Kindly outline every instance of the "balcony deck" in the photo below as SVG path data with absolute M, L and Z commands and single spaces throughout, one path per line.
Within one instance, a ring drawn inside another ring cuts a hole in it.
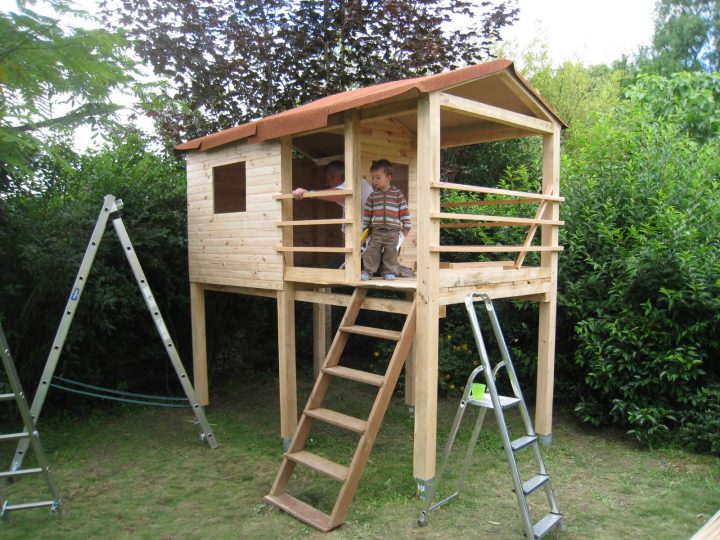
M 540 300 L 551 290 L 551 276 L 549 267 L 523 267 L 519 269 L 509 266 L 488 266 L 449 268 L 440 268 L 439 273 L 438 293 L 440 305 L 449 305 L 463 302 L 464 296 L 471 292 L 481 291 L 493 298 L 532 298 Z M 287 267 L 285 275 L 286 281 L 330 288 L 335 287 L 365 287 L 379 290 L 402 291 L 414 291 L 417 287 L 417 278 L 398 278 L 388 281 L 381 278 L 374 278 L 369 281 L 346 281 L 344 270 L 295 267 Z

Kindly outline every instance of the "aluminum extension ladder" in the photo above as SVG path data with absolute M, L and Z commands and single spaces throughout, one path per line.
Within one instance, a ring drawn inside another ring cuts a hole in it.
M 431 484 L 425 504 L 418 520 L 420 527 L 425 525 L 429 512 L 459 497 L 478 439 L 487 409 L 494 411 L 510 471 L 525 536 L 529 539 L 540 539 L 554 528 L 562 531 L 562 518 L 539 447 L 539 439 L 535 433 L 505 341 L 491 299 L 485 293 L 471 293 L 464 298 L 479 353 L 481 364 L 470 374 L 438 468 L 435 481 Z M 461 422 L 467 406 L 479 407 L 478 415 L 466 453 L 459 473 L 455 493 L 433 504 L 436 489 L 439 485 Z M 501 362 L 492 367 L 481 333 L 474 302 L 480 299 L 486 308 L 502 358 Z M 543 488 L 551 511 L 534 524 L 528 501 L 528 495 Z M 517 453 L 528 448 L 532 450 L 537 473 L 531 478 L 523 483 L 516 457 Z M 519 408 L 526 433 L 512 441 L 503 411 L 515 407 Z M 498 373 L 504 366 L 513 392 L 513 396 L 502 396 L 498 394 L 496 383 Z M 485 385 L 474 383 L 476 377 L 482 372 L 485 378 Z M 480 395 L 472 390 L 474 384 L 476 391 L 480 388 Z
M 0 472 L 0 479 L 12 480 L 16 477 L 37 474 L 43 474 L 51 495 L 51 500 L 12 504 L 7 499 L 0 481 L 0 503 L 2 507 L 0 511 L 0 517 L 5 516 L 7 512 L 24 509 L 44 507 L 50 507 L 53 512 L 63 511 L 60 495 L 50 470 L 50 466 L 40 440 L 39 433 L 31 416 L 27 401 L 18 376 L 2 326 L 0 326 L 0 356 L 12 393 L 0 394 L 0 401 L 15 401 L 17 405 L 24 427 L 22 432 L 0 435 L 0 442 L 12 442 L 20 440 L 28 440 L 32 446 L 38 467 Z
M 36 392 L 30 410 L 33 422 L 37 421 L 48 391 L 63 347 L 90 270 L 109 220 L 111 220 L 149 311 L 195 416 L 201 440 L 206 441 L 211 448 L 217 448 L 218 444 L 207 420 L 203 408 L 200 404 L 155 300 L 120 215 L 120 211 L 123 207 L 123 202 L 111 195 L 106 195 L 94 229 L 75 280 Z M 12 471 L 19 469 L 30 442 L 28 438 L 23 438 L 18 444 L 11 466 Z

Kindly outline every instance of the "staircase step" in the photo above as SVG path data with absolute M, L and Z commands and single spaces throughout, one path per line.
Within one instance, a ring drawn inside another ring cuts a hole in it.
M 349 325 L 347 326 L 341 326 L 338 330 L 347 333 L 362 335 L 395 341 L 400 340 L 401 332 L 381 328 L 357 325 Z
M 542 474 L 538 474 L 527 481 L 523 483 L 522 487 L 523 491 L 526 496 L 532 493 L 541 487 L 549 481 L 549 476 Z
M 537 436 L 523 436 L 511 442 L 511 447 L 514 452 L 517 452 L 527 447 L 536 442 L 537 442 L 538 438 Z
M 380 387 L 384 382 L 384 377 L 380 375 L 362 371 L 340 366 L 335 366 L 333 367 L 322 368 L 322 371 L 327 374 L 355 381 Z
M 30 436 L 28 432 L 21 432 L 17 433 L 6 434 L 0 435 L 0 442 L 15 441 L 26 438 Z
M 35 508 L 46 507 L 52 507 L 54 508 L 58 506 L 58 502 L 53 500 L 46 501 L 41 501 L 29 503 L 13 504 L 5 504 L 2 509 L 3 512 L 6 512 L 18 510 Z
M 344 466 L 312 453 L 307 451 L 300 451 L 286 454 L 287 458 L 296 463 L 302 464 L 318 472 L 343 483 L 347 477 L 348 468 Z
M 490 409 L 494 409 L 491 398 L 489 393 L 484 393 L 482 400 L 477 400 L 473 399 L 469 400 L 469 404 L 472 405 L 483 407 Z M 498 396 L 500 401 L 501 407 L 504 410 L 509 408 L 515 406 L 520 403 L 520 399 L 515 397 L 505 396 Z
M 304 414 L 315 419 L 361 434 L 365 431 L 367 425 L 366 421 L 335 411 L 323 408 L 314 408 L 316 409 L 305 410 Z
M 328 532 L 333 528 L 330 516 L 323 512 L 286 493 L 276 495 L 268 495 L 264 497 L 266 501 L 307 524 L 324 532 Z
M 540 520 L 540 521 L 533 526 L 534 537 L 536 540 L 541 538 L 547 534 L 552 528 L 559 525 L 562 518 L 562 514 L 556 513 L 549 513 Z
M 41 468 L 33 468 L 31 469 L 23 469 L 11 471 L 0 472 L 0 478 L 9 478 L 18 476 L 22 476 L 41 473 L 44 470 Z

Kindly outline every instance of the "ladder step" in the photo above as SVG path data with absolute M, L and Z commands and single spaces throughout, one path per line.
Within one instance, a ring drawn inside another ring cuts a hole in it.
M 527 481 L 523 483 L 522 487 L 523 491 L 526 496 L 532 493 L 541 487 L 550 480 L 548 475 L 538 474 Z
M 304 414 L 315 419 L 358 433 L 364 433 L 367 425 L 366 421 L 331 410 L 323 408 L 314 408 L 316 409 L 305 410 Z
M 341 326 L 338 330 L 347 333 L 362 335 L 395 341 L 399 340 L 401 336 L 401 332 L 379 328 L 359 325 L 349 325 L 347 326 Z
M 541 538 L 547 534 L 552 528 L 560 524 L 562 518 L 562 514 L 556 513 L 549 513 L 540 520 L 540 521 L 533 526 L 534 537 L 536 540 Z
M 537 442 L 538 438 L 537 436 L 523 436 L 511 442 L 511 447 L 514 452 L 517 452 L 531 445 L 532 444 Z
M 268 495 L 264 497 L 266 501 L 307 524 L 316 528 L 324 532 L 328 532 L 333 528 L 330 516 L 323 512 L 286 493 L 276 495 Z
M 0 435 L 0 442 L 16 441 L 22 439 L 28 438 L 31 435 L 27 432 L 16 433 L 6 434 Z
M 15 399 L 15 397 L 16 397 L 14 393 L 7 393 L 3 394 L 0 394 L 0 401 L 7 401 Z
M 302 464 L 318 472 L 343 483 L 347 477 L 348 468 L 344 466 L 312 453 L 305 451 L 300 451 L 286 454 L 287 459 L 299 464 Z
M 23 469 L 11 471 L 0 472 L 0 478 L 9 478 L 18 476 L 22 476 L 41 473 L 44 470 L 41 468 L 33 468 L 31 469 Z
M 494 409 L 491 398 L 489 393 L 484 393 L 482 400 L 475 400 L 473 399 L 469 400 L 469 404 L 486 408 L 490 409 Z M 504 410 L 509 408 L 515 406 L 521 402 L 520 398 L 505 396 L 498 396 L 500 401 L 501 407 Z
M 29 503 L 11 504 L 5 504 L 3 507 L 3 512 L 26 509 L 45 507 L 57 507 L 59 502 L 52 500 L 48 501 L 41 501 Z
M 322 368 L 322 371 L 327 374 L 355 381 L 380 387 L 384 382 L 384 377 L 380 375 L 362 371 L 340 366 Z

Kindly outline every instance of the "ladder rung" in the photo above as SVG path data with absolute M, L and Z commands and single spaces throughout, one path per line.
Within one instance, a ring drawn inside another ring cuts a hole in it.
M 484 393 L 482 400 L 470 400 L 469 404 L 486 408 L 493 409 L 492 401 L 489 393 Z M 505 396 L 498 396 L 500 401 L 501 407 L 504 410 L 519 404 L 520 398 Z
M 48 501 L 41 501 L 29 503 L 11 504 L 4 504 L 3 511 L 5 512 L 17 510 L 37 508 L 44 507 L 54 507 L 58 506 L 58 501 L 50 500 Z
M 556 513 L 549 513 L 540 520 L 540 521 L 533 526 L 534 539 L 540 539 L 548 533 L 551 529 L 559 524 L 562 518 L 562 514 Z
M 358 433 L 362 433 L 366 430 L 367 423 L 366 421 L 331 410 L 323 408 L 317 408 L 315 409 L 305 410 L 304 414 L 318 420 Z
M 380 375 L 362 371 L 340 366 L 322 368 L 322 371 L 327 374 L 355 381 L 380 387 L 384 382 L 384 377 Z
M 517 452 L 527 447 L 532 444 L 537 442 L 538 439 L 537 436 L 523 436 L 511 442 L 511 447 L 514 452 Z
M 367 336 L 395 341 L 399 341 L 402 332 L 380 328 L 357 325 L 349 325 L 347 326 L 343 326 L 339 328 L 342 332 Z
M 341 482 L 344 482 L 347 476 L 348 468 L 344 466 L 312 453 L 305 451 L 299 451 L 292 453 L 287 453 L 286 457 L 296 463 L 302 464 L 318 472 Z
M 527 481 L 523 483 L 522 488 L 525 495 L 529 495 L 544 485 L 549 479 L 549 475 L 539 474 Z
M 17 476 L 21 476 L 41 473 L 44 470 L 41 468 L 33 468 L 31 469 L 23 469 L 11 471 L 0 472 L 0 478 L 8 478 Z
M 31 435 L 27 432 L 16 433 L 6 434 L 0 435 L 0 442 L 14 441 L 27 438 Z
M 276 495 L 268 495 L 264 497 L 265 500 L 298 519 L 324 532 L 328 532 L 333 528 L 330 516 L 321 511 L 286 493 Z
M 16 397 L 14 393 L 7 393 L 3 394 L 0 394 L 0 401 L 7 401 L 15 399 L 15 397 Z

